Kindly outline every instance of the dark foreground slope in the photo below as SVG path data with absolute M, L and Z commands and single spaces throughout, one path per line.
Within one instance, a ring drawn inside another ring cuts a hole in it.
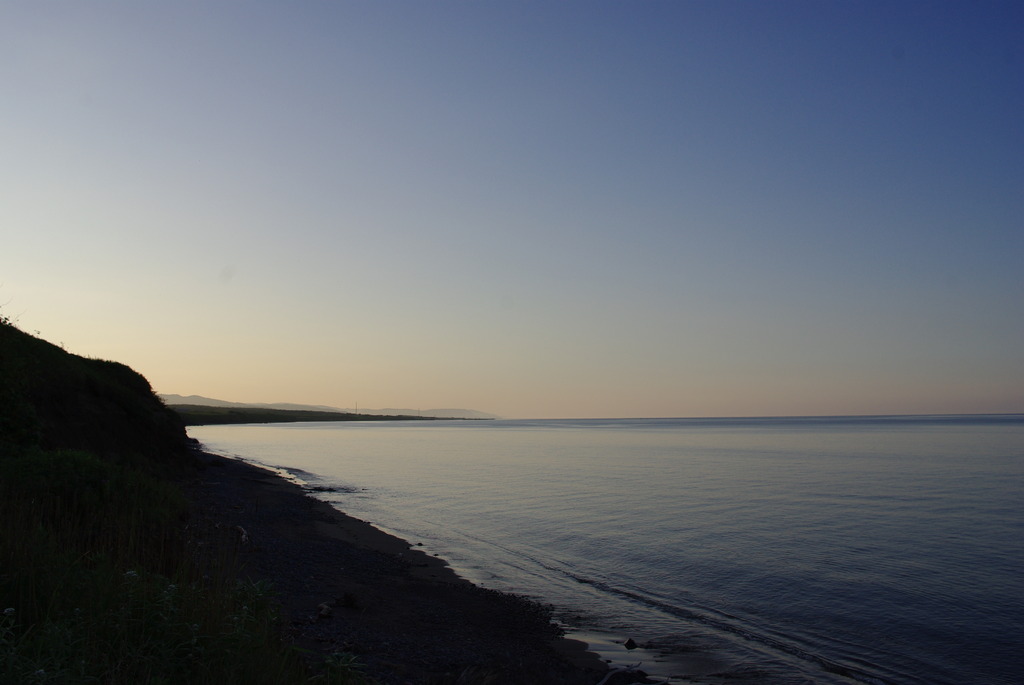
M 148 461 L 183 464 L 189 459 L 188 441 L 182 420 L 156 397 L 146 379 L 130 368 L 117 362 L 86 358 L 71 354 L 56 346 L 27 334 L 5 321 L 0 326 L 0 443 L 12 447 L 36 447 L 46 450 L 69 449 L 85 450 L 101 455 L 123 458 L 138 457 Z
M 215 554 L 200 568 L 195 562 L 194 547 L 186 531 L 189 505 L 178 482 L 199 467 L 181 421 L 155 397 L 146 379 L 122 364 L 79 357 L 22 332 L 0 316 L 0 684 L 93 682 L 114 685 L 134 683 L 308 683 L 309 672 L 302 660 L 281 643 L 267 592 L 251 584 L 236 584 L 231 555 Z M 353 682 L 340 672 L 333 682 Z
M 481 590 L 456 578 L 443 564 L 410 549 L 409 545 L 339 513 L 271 473 L 240 462 L 201 453 L 190 443 L 180 419 L 154 396 L 146 379 L 122 364 L 79 357 L 22 332 L 0 317 L 0 683 L 59 682 L 145 683 L 149 682 L 228 683 L 593 683 L 600 679 L 600 664 L 572 665 L 555 650 L 557 631 L 542 608 L 526 600 Z

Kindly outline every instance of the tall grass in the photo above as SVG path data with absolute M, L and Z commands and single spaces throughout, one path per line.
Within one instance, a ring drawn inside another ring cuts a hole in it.
M 276 612 L 267 586 L 235 581 L 231 554 L 205 555 L 199 564 L 182 522 L 188 504 L 175 484 L 139 469 L 105 460 L 87 452 L 28 449 L 0 454 L 0 683 L 102 683 L 111 685 L 145 683 L 273 684 L 318 682 L 367 683 L 349 661 L 335 658 L 322 669 L 311 669 L 300 653 L 280 641 Z
M 0 311 L 0 685 L 31 683 L 211 683 L 361 683 L 367 681 L 344 659 L 332 659 L 326 668 L 311 669 L 302 656 L 279 639 L 278 623 L 270 593 L 264 586 L 238 582 L 230 552 L 195 554 L 184 523 L 188 503 L 170 474 L 186 471 L 191 463 L 182 421 L 157 399 L 145 378 L 123 364 L 80 357 L 22 331 Z

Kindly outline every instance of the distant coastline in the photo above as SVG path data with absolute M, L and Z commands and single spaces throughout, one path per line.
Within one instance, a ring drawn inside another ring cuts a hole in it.
M 359 409 L 342 408 L 332 406 L 289 403 L 251 403 L 235 402 L 194 395 L 164 394 L 158 395 L 165 404 L 179 413 L 189 425 L 236 423 L 272 423 L 306 421 L 365 421 L 439 419 L 458 420 L 481 420 L 502 418 L 496 415 L 472 409 L 454 408 L 412 409 L 407 408 Z
M 426 416 L 360 414 L 341 412 L 305 410 L 291 410 L 250 407 L 220 407 L 201 405 L 183 405 L 167 404 L 168 408 L 176 412 L 187 426 L 233 424 L 315 422 L 362 421 L 435 421 L 441 418 Z

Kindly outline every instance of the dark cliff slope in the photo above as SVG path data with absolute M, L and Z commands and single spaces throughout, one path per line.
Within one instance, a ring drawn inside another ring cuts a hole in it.
M 189 461 L 188 441 L 182 420 L 162 403 L 143 376 L 121 363 L 80 357 L 22 331 L 0 316 L 0 449 L 30 448 L 86 450 L 103 456 L 183 465 Z

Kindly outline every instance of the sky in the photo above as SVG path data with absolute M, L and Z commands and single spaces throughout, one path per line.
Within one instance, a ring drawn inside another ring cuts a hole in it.
M 512 418 L 743 416 L 1024 412 L 1024 2 L 648 1 L 218 1 L 146 2 L 6 0 L 0 9 L 0 311 L 23 329 L 81 355 L 122 361 L 144 374 L 157 391 L 245 402 L 288 402 L 369 408 L 470 408 Z

